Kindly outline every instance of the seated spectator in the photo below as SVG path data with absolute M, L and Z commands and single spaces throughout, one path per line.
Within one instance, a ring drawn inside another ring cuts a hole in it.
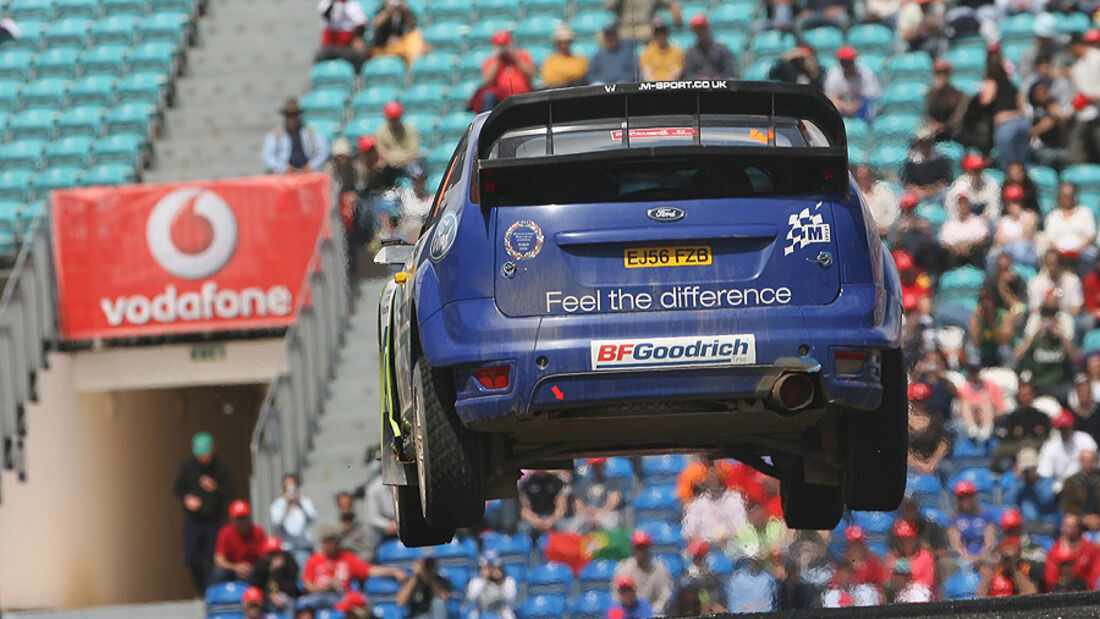
M 669 617 L 683 617 L 698 616 L 702 614 L 702 605 L 700 601 L 699 588 L 698 584 L 690 580 L 684 580 L 680 584 L 667 612 Z
M 1088 377 L 1083 373 L 1078 373 L 1073 376 L 1073 388 L 1069 391 L 1068 401 L 1075 418 L 1075 429 L 1084 431 L 1092 436 L 1092 430 L 1100 421 L 1092 417 L 1098 408 L 1093 398 L 1091 386 Z
M 1071 119 L 1072 108 L 1060 101 L 1055 91 L 1056 87 L 1062 83 L 1069 84 L 1062 78 L 1056 78 L 1062 81 L 1057 83 L 1054 76 L 1043 76 L 1030 82 L 1024 91 L 1029 105 L 1029 134 L 1030 146 L 1036 162 L 1042 165 L 1059 169 L 1066 165 L 1068 158 L 1068 126 Z M 1050 73 L 1050 62 L 1048 58 L 1044 58 L 1041 65 L 1046 72 Z
M 943 194 L 951 180 L 952 173 L 950 162 L 933 148 L 934 133 L 928 129 L 918 129 L 904 166 L 902 178 L 906 192 L 913 195 L 920 201 L 934 200 Z
M 1039 309 L 1031 312 L 1024 326 L 1022 336 L 1026 338 L 1038 331 L 1049 326 L 1057 327 L 1056 331 L 1062 334 L 1071 341 L 1075 340 L 1075 322 L 1073 316 L 1060 307 L 1060 297 L 1057 290 L 1050 290 Z M 1068 374 L 1064 382 L 1068 382 L 1073 375 L 1071 366 L 1067 368 Z
M 683 49 L 669 41 L 669 27 L 662 19 L 654 19 L 652 29 L 654 38 L 643 48 L 639 62 L 643 79 L 647 81 L 659 81 L 676 80 L 680 78 L 685 66 L 685 53 Z
M 873 606 L 882 604 L 883 600 L 877 585 L 855 583 L 854 578 L 854 567 L 842 558 L 837 565 L 830 581 L 822 594 L 821 606 L 825 608 L 839 608 L 857 606 Z
M 284 173 L 289 174 L 322 170 L 329 157 L 329 147 L 327 139 L 322 133 L 301 122 L 301 111 L 296 99 L 291 98 L 287 100 L 280 112 L 285 119 L 282 125 L 266 135 L 262 148 L 261 159 L 268 173 L 279 174 Z
M 931 414 L 924 405 L 931 395 L 931 390 L 926 384 L 919 382 L 909 383 L 908 394 L 910 402 L 909 421 L 909 444 L 908 465 L 910 469 L 920 474 L 936 474 L 940 462 L 950 451 L 950 441 L 942 419 Z
M 765 568 L 765 550 L 760 548 L 746 555 L 730 577 L 726 598 L 729 602 L 729 612 L 734 613 L 767 612 L 777 609 L 778 582 Z
M 740 492 L 728 488 L 715 468 L 711 468 L 702 483 L 693 485 L 696 492 L 694 500 L 684 506 L 683 525 L 683 535 L 689 539 L 699 539 L 721 547 L 734 538 L 739 530 L 747 521 L 743 497 Z
M 976 489 L 973 483 L 968 481 L 961 481 L 956 484 L 954 491 L 956 496 L 956 515 L 947 531 L 947 535 L 951 550 L 959 559 L 976 567 L 989 558 L 996 541 L 996 528 L 993 518 L 979 503 L 976 496 Z
M 886 602 L 891 604 L 900 603 L 922 603 L 932 601 L 935 597 L 932 589 L 926 585 L 916 582 L 912 574 L 912 568 L 908 559 L 900 558 L 892 566 L 890 578 L 886 586 Z
M 616 576 L 614 580 L 614 591 L 618 600 L 610 606 L 608 613 L 608 619 L 646 619 L 658 615 L 649 601 L 637 593 L 636 583 L 632 576 L 624 574 Z
M 385 165 L 396 170 L 402 175 L 412 180 L 417 197 L 423 198 L 427 196 L 425 185 L 426 174 L 420 160 L 420 137 L 416 128 L 403 122 L 404 108 L 398 101 L 385 104 L 383 111 L 386 121 L 377 131 L 374 137 L 379 156 Z
M 947 539 L 944 530 L 933 520 L 924 516 L 920 511 L 920 505 L 912 495 L 908 495 L 901 501 L 899 522 L 905 522 L 916 531 L 916 537 L 919 547 L 930 550 L 938 560 L 947 554 Z M 902 541 L 899 534 L 900 530 L 896 528 L 891 530 L 890 546 L 895 554 L 901 556 Z
M 385 541 L 397 538 L 398 531 L 391 489 L 383 484 L 379 474 L 367 486 L 365 497 L 365 523 L 360 523 L 350 495 L 343 493 L 348 499 L 338 498 L 342 533 L 341 538 L 341 546 L 351 550 L 364 559 L 372 558 L 378 547 Z
M 623 501 L 623 493 L 619 481 L 608 479 L 606 475 L 607 458 L 591 458 L 587 460 L 589 475 L 575 475 L 573 481 L 573 515 L 566 525 L 566 529 L 576 533 L 585 534 L 595 530 L 607 530 L 620 526 L 622 516 L 620 511 Z
M 1082 537 L 1082 530 L 1079 517 L 1072 514 L 1067 514 L 1062 518 L 1061 534 L 1049 550 L 1044 570 L 1044 581 L 1048 591 L 1053 591 L 1059 580 L 1063 580 L 1063 565 L 1068 564 L 1072 575 L 1086 583 L 1095 583 L 1100 567 L 1100 550 L 1093 543 Z
M 1020 557 L 1020 547 L 1019 540 L 1014 538 L 1006 538 L 1001 543 L 993 561 L 982 565 L 979 570 L 981 578 L 977 593 L 979 597 L 997 597 L 1013 595 L 1029 595 L 1038 593 L 1038 587 L 1030 575 L 1031 566 Z
M 1067 385 L 1072 376 L 1072 361 L 1077 354 L 1072 338 L 1072 328 L 1068 331 L 1059 315 L 1064 313 L 1053 307 L 1053 302 L 1032 313 L 1039 316 L 1034 322 L 1030 317 L 1023 337 L 1016 349 L 1014 355 L 1018 362 L 1021 371 L 1030 373 L 1029 380 L 1039 394 L 1051 396 L 1057 399 L 1064 405 L 1067 399 L 1069 389 Z
M 1012 469 L 1016 458 L 1026 447 L 1035 450 L 1041 447 L 1049 434 L 1051 425 L 1049 416 L 1034 407 L 1036 392 L 1032 383 L 1021 380 L 1016 394 L 1017 408 L 995 421 L 995 434 L 1000 441 L 994 452 L 994 470 L 1001 472 Z
M 377 11 L 371 21 L 371 53 L 376 56 L 391 55 L 402 57 L 408 66 L 427 50 L 421 33 L 417 26 L 417 19 L 405 0 L 385 0 L 382 7 Z
M 315 62 L 337 59 L 345 60 L 353 65 L 357 73 L 368 56 L 368 49 L 363 37 L 369 20 L 358 2 L 343 0 L 321 0 L 318 9 L 322 19 L 321 47 L 315 57 Z
M 1038 589 L 1042 589 L 1042 573 L 1043 565 L 1046 559 L 1046 549 L 1036 541 L 1033 535 L 1024 529 L 1024 522 L 1020 511 L 1010 508 L 1004 510 L 1001 515 L 1000 524 L 1002 535 L 1002 540 L 1017 540 L 1019 547 L 1019 557 L 1023 564 L 1022 568 Z M 1051 531 L 1056 531 L 1056 527 Z
M 1064 257 L 1089 264 L 1097 257 L 1095 244 L 1097 229 L 1093 212 L 1087 207 L 1077 202 L 1077 187 L 1070 183 L 1062 182 L 1058 188 L 1057 203 L 1058 207 L 1047 215 L 1044 222 L 1044 229 L 1051 247 Z M 1080 301 L 1076 306 L 1080 308 Z
M 852 567 L 852 582 L 856 584 L 869 584 L 878 587 L 886 580 L 887 576 L 885 568 L 881 559 L 868 549 L 864 532 L 861 526 L 848 526 L 845 530 L 845 537 L 848 543 L 842 560 Z
M 588 68 L 588 59 L 573 54 L 571 47 L 575 37 L 573 32 L 565 22 L 558 24 L 553 31 L 552 40 L 555 51 L 546 58 L 541 69 L 541 77 L 544 84 L 547 88 L 554 88 L 580 85 L 584 84 L 585 78 Z
M 448 615 L 446 605 L 452 586 L 449 580 L 438 571 L 437 561 L 433 556 L 414 561 L 412 577 L 405 580 L 397 595 L 397 604 L 404 608 L 406 617 L 410 619 L 447 619 Z
M 1081 281 L 1076 274 L 1065 268 L 1065 264 L 1057 250 L 1050 249 L 1043 254 L 1043 267 L 1038 273 L 1028 284 L 1028 302 L 1031 309 L 1036 310 L 1040 308 L 1053 290 L 1058 299 L 1060 308 L 1071 315 L 1078 315 L 1084 303 Z
M 282 542 L 277 536 L 269 536 L 264 543 L 262 557 L 255 563 L 250 582 L 266 594 L 267 598 L 266 605 L 267 609 L 273 612 L 281 613 L 293 608 L 293 602 L 301 593 L 298 586 L 299 576 L 299 565 L 291 553 L 282 549 Z
M 1100 76 L 1100 49 L 1087 41 L 1081 33 L 1072 33 L 1070 41 L 1069 50 L 1074 59 L 1070 71 L 1070 80 L 1076 93 L 1072 103 L 1074 118 L 1068 138 L 1069 147 L 1068 162 L 1072 164 L 1100 162 Z
M 1053 478 L 1041 477 L 1038 473 L 1039 458 L 1037 449 L 1025 447 L 1017 454 L 1015 468 L 1015 483 L 1006 490 L 1002 503 L 1018 508 L 1024 520 L 1025 528 L 1028 532 L 1043 535 L 1053 535 L 1057 530 L 1060 520 L 1060 510 L 1057 504 L 1057 496 L 1053 486 Z
M 727 546 L 727 554 L 733 558 L 737 558 L 747 553 L 760 549 L 767 560 L 781 555 L 786 548 L 788 530 L 780 517 L 771 517 L 760 502 L 750 500 L 747 507 L 747 523 L 741 527 L 732 543 Z
M 728 489 L 734 487 L 738 480 L 738 474 L 737 465 L 726 459 L 715 460 L 706 454 L 699 454 L 695 460 L 687 464 L 677 478 L 677 492 L 681 502 L 685 505 L 689 504 L 698 495 L 699 491 L 711 477 L 717 476 Z M 747 471 L 748 476 L 752 473 Z
M 360 522 L 355 508 L 353 496 L 347 492 L 339 492 L 336 497 L 336 502 L 338 510 L 338 518 L 340 522 L 338 542 L 339 547 L 350 551 L 359 557 L 368 561 L 373 558 L 373 554 L 381 538 L 372 546 L 370 536 Z M 375 481 L 379 481 L 381 476 L 376 476 L 368 485 L 368 489 L 375 485 Z M 392 498 L 388 497 L 392 505 Z
M 983 217 L 988 222 L 996 222 L 1001 214 L 1001 186 L 991 175 L 985 172 L 985 159 L 979 155 L 971 153 L 963 157 L 961 164 L 963 173 L 948 189 L 944 205 L 949 217 L 957 215 L 957 201 L 960 196 L 965 195 L 969 198 L 972 212 Z
M 857 62 L 857 52 L 853 47 L 846 45 L 837 50 L 836 55 L 839 64 L 829 71 L 825 79 L 824 91 L 843 116 L 861 118 L 869 122 L 874 118 L 874 101 L 881 93 L 880 85 L 873 72 Z
M 1039 476 L 1052 478 L 1054 491 L 1060 494 L 1065 481 L 1079 472 L 1081 461 L 1081 453 L 1085 451 L 1097 451 L 1097 443 L 1086 433 L 1074 429 L 1075 417 L 1071 411 L 1065 409 L 1052 420 L 1053 431 L 1040 450 L 1037 471 Z
M 1002 193 L 1004 208 L 1004 212 L 996 224 L 994 235 L 994 248 L 992 253 L 1007 253 L 1014 262 L 1020 263 L 1034 268 L 1038 266 L 1038 258 L 1034 241 L 1039 221 L 1035 213 L 1025 208 L 1023 201 L 1025 195 L 1024 190 L 1019 184 L 1005 185 Z
M 927 118 L 927 126 L 935 135 L 935 139 L 940 141 L 953 139 L 958 130 L 960 120 L 965 107 L 967 98 L 965 94 L 951 83 L 951 74 L 954 66 L 947 60 L 939 59 L 933 65 L 933 79 L 932 84 L 925 96 L 925 114 Z
M 296 610 L 295 609 L 294 619 L 315 619 L 317 615 L 316 614 L 315 606 L 326 607 L 322 604 L 318 605 L 316 601 L 309 597 L 299 598 L 295 604 Z
M 867 164 L 857 165 L 853 175 L 859 189 L 862 194 L 874 221 L 877 231 L 881 237 L 886 237 L 892 233 L 900 214 L 899 201 L 889 184 L 882 181 Z
M 615 13 L 619 24 L 618 35 L 623 41 L 632 43 L 637 42 L 644 43 L 650 40 L 652 33 L 652 24 L 656 16 L 656 12 L 661 9 L 669 9 L 674 24 L 678 27 L 682 26 L 682 8 L 681 3 L 675 0 L 605 0 L 604 4 L 606 9 Z
M 407 578 L 406 572 L 393 567 L 373 565 L 361 559 L 351 552 L 339 546 L 339 529 L 330 526 L 323 529 L 321 535 L 321 550 L 310 557 L 305 566 L 302 575 L 302 581 L 306 591 L 319 603 L 335 604 L 352 586 L 353 581 L 362 581 L 370 577 L 391 578 L 403 583 Z
M 303 564 L 313 552 L 312 525 L 316 517 L 316 511 L 310 498 L 300 494 L 300 485 L 297 475 L 287 473 L 282 482 L 283 494 L 275 500 L 271 506 L 270 511 L 273 534 L 281 538 L 285 549 L 293 555 L 296 561 Z
M 987 367 L 1008 366 L 1012 365 L 1013 344 L 1021 317 L 1021 306 L 1015 306 L 1012 311 L 998 307 L 993 293 L 986 287 L 979 291 L 977 307 L 968 325 L 970 343 L 980 365 Z
M 800 44 L 789 50 L 770 68 L 768 76 L 771 80 L 788 83 L 812 85 L 820 90 L 824 90 L 824 79 L 825 75 L 817 60 L 813 49 L 807 45 Z
M 923 383 L 931 388 L 931 395 L 923 404 L 932 414 L 937 416 L 946 423 L 951 417 L 951 410 L 956 394 L 956 389 L 953 383 L 945 377 L 946 365 L 946 360 L 942 352 L 938 350 L 931 350 L 923 353 L 913 369 L 913 379 Z
M 706 541 L 696 539 L 691 541 L 686 545 L 690 561 L 681 580 L 681 586 L 688 582 L 693 583 L 696 588 L 696 598 L 699 602 L 700 610 L 697 614 L 711 614 L 727 611 L 723 578 L 712 570 L 708 562 L 710 546 Z M 680 616 L 675 613 L 670 613 L 675 616 Z
M 1020 162 L 1013 162 L 1007 169 L 1005 173 L 1004 186 L 1017 185 L 1023 189 L 1024 193 L 1022 200 L 1024 208 L 1034 213 L 1038 216 L 1039 212 L 1038 197 L 1038 187 L 1028 174 L 1026 166 Z
M 495 51 L 484 63 L 481 70 L 483 83 L 472 99 L 471 109 L 475 112 L 489 111 L 495 107 L 498 102 L 511 95 L 532 92 L 532 83 L 536 69 L 534 62 L 527 51 L 516 47 L 512 43 L 512 36 L 510 32 L 502 30 L 493 34 L 491 40 Z
M 373 616 L 368 601 L 364 595 L 357 591 L 351 591 L 346 593 L 342 599 L 334 605 L 334 609 L 344 613 L 345 619 L 368 619 Z
M 622 42 L 619 35 L 619 23 L 612 23 L 605 26 L 602 31 L 603 37 L 603 44 L 590 61 L 585 79 L 588 84 L 607 84 L 636 81 L 636 62 L 633 47 Z
M 948 218 L 941 228 L 939 238 L 947 255 L 948 264 L 956 267 L 968 264 L 976 266 L 984 266 L 984 260 L 991 241 L 988 222 L 972 211 L 972 203 L 968 194 L 963 193 L 956 196 L 955 215 Z
M 616 566 L 614 573 L 616 582 L 623 578 L 630 578 L 632 582 L 632 589 L 642 598 L 650 603 L 654 613 L 661 614 L 665 612 L 673 594 L 673 584 L 670 573 L 662 562 L 654 560 L 650 552 L 651 539 L 648 534 L 640 530 L 633 533 L 631 539 L 633 550 L 632 556 L 620 561 Z M 618 589 L 614 589 L 611 595 L 618 601 Z
M 533 537 L 559 527 L 567 511 L 568 499 L 564 483 L 559 477 L 548 471 L 535 470 L 519 482 L 519 492 L 521 528 L 529 531 Z
M 732 79 L 736 77 L 738 69 L 736 59 L 727 46 L 713 38 L 707 18 L 703 13 L 691 17 L 690 25 L 695 37 L 695 44 L 687 50 L 682 75 L 684 79 L 694 80 L 707 79 Z
M 1031 45 L 1021 54 L 1019 63 L 1017 65 L 1017 74 L 1025 77 L 1034 75 L 1040 57 L 1048 57 L 1054 59 L 1060 72 L 1065 69 L 1072 63 L 1072 58 L 1065 46 L 1060 40 L 1057 19 L 1053 13 L 1041 13 L 1033 20 L 1033 32 L 1034 38 Z
M 1086 329 L 1096 328 L 1100 323 L 1100 255 L 1098 255 L 1093 267 L 1081 280 L 1084 309 L 1085 313 L 1082 322 Z M 1097 373 L 1097 380 L 1094 385 L 1094 397 L 1097 393 L 1097 387 L 1100 387 L 1100 357 L 1096 363 Z
M 902 7 L 898 15 L 897 30 L 908 51 L 915 52 L 922 51 L 933 57 L 938 56 L 946 45 L 944 10 L 943 4 L 934 0 L 917 0 L 906 4 Z
M 802 578 L 802 567 L 799 560 L 793 558 L 789 558 L 776 568 L 773 574 L 778 584 L 778 589 L 776 594 L 778 610 L 803 610 L 815 607 L 819 596 L 817 587 Z
M 518 596 L 518 588 L 515 580 L 503 572 L 499 554 L 492 550 L 483 552 L 480 561 L 480 573 L 468 582 L 466 596 L 466 602 L 473 605 L 479 613 L 491 613 L 501 619 L 515 619 L 515 608 Z
M 264 595 L 262 590 L 257 587 L 253 586 L 246 589 L 242 594 L 241 603 L 244 611 L 243 615 L 245 619 L 262 619 L 264 616 Z
M 1009 253 L 1001 252 L 994 261 L 993 272 L 988 275 L 982 287 L 993 292 L 997 307 L 1005 309 L 1014 309 L 1018 312 L 1025 312 L 1027 308 L 1026 301 L 1028 300 L 1027 285 L 1015 268 L 1015 260 Z
M 1095 451 L 1084 450 L 1079 455 L 1080 469 L 1077 473 L 1065 480 L 1059 499 L 1059 505 L 1065 513 L 1073 514 L 1079 517 L 1082 525 L 1086 530 L 1093 531 L 1100 530 L 1100 474 L 1097 469 L 1097 455 Z
M 1029 124 L 1022 108 L 1018 89 L 1007 73 L 999 45 L 991 46 L 987 55 L 986 72 L 977 99 L 978 105 L 992 117 L 993 129 L 993 143 L 997 156 L 997 166 L 1003 170 L 1012 162 L 1027 162 L 1031 159 L 1028 144 Z
M 958 388 L 959 407 L 960 415 L 971 438 L 987 440 L 992 436 L 994 420 L 1005 412 L 1004 398 L 998 383 L 981 377 L 981 365 L 971 361 L 966 367 L 966 381 Z
M 854 3 L 850 0 L 805 0 L 800 3 L 801 11 L 795 25 L 796 31 L 803 32 L 822 26 L 832 26 L 845 31 L 851 22 L 854 10 Z
M 1089 590 L 1089 586 L 1077 573 L 1075 566 L 1076 562 L 1072 552 L 1061 548 L 1056 551 L 1052 548 L 1050 559 L 1057 567 L 1057 579 L 1050 588 L 1050 593 L 1081 592 Z
M 224 525 L 218 533 L 214 555 L 214 571 L 211 582 L 215 583 L 240 580 L 247 581 L 252 575 L 254 563 L 263 555 L 263 546 L 267 537 L 263 530 L 252 522 L 250 505 L 244 500 L 235 500 L 229 506 L 230 523 Z
M 906 520 L 898 519 L 890 531 L 896 542 L 888 554 L 893 564 L 894 571 L 898 562 L 904 561 L 909 569 L 907 574 L 909 577 L 908 582 L 925 587 L 931 591 L 935 590 L 937 584 L 935 556 L 930 549 L 921 545 L 916 527 Z

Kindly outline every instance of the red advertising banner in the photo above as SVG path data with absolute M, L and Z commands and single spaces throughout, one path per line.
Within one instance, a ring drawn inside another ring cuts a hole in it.
M 53 192 L 51 215 L 61 334 L 67 341 L 285 327 L 292 323 L 297 299 L 330 205 L 329 178 L 321 173 L 182 183 L 83 188 Z

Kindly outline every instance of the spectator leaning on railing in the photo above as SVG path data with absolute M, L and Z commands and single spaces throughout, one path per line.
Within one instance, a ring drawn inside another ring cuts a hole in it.
M 302 112 L 296 99 L 290 98 L 279 111 L 284 119 L 281 125 L 266 135 L 261 152 L 261 159 L 268 173 L 288 173 L 319 171 L 323 168 L 329 157 L 329 146 L 327 138 L 320 132 L 301 122 Z

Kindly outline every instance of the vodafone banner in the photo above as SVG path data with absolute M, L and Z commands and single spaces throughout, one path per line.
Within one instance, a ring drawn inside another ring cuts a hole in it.
M 51 215 L 62 338 L 80 340 L 281 327 L 291 324 L 301 288 L 322 228 L 326 224 L 330 200 L 329 179 L 323 173 L 187 183 L 84 188 L 53 192 Z

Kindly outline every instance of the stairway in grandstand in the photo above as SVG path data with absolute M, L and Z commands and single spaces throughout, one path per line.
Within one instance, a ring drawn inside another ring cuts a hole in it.
M 314 4 L 291 0 L 210 0 L 209 17 L 202 23 L 200 44 L 189 56 L 186 76 L 178 82 L 176 107 L 166 117 L 164 139 L 158 142 L 156 165 L 146 176 L 149 181 L 185 180 L 239 176 L 263 173 L 258 154 L 264 135 L 281 121 L 277 111 L 287 97 L 298 95 L 306 79 L 319 37 L 319 27 Z

